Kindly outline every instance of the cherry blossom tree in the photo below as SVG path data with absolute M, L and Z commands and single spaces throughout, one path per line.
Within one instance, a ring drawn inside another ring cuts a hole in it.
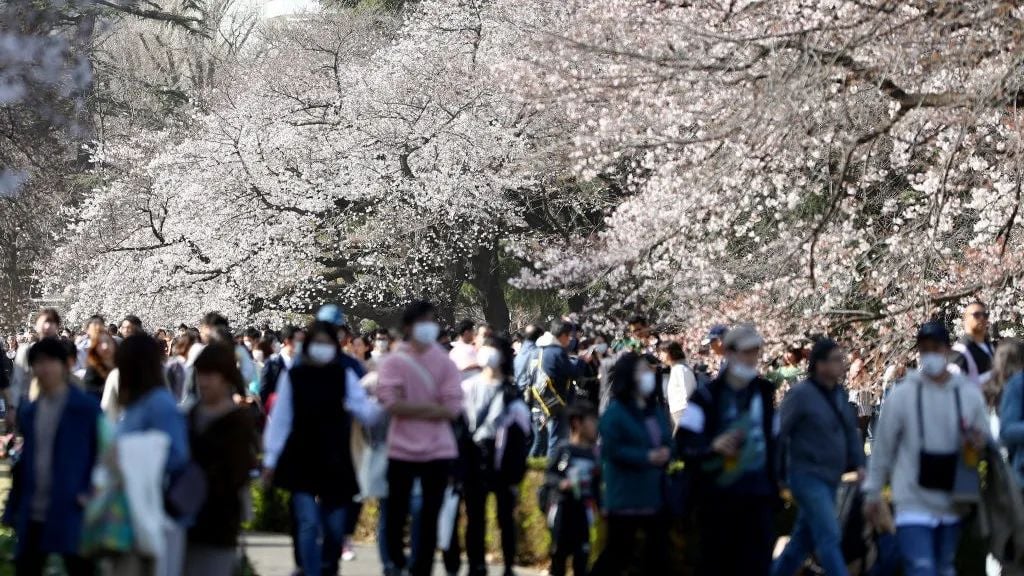
M 1014 3 L 1001 1 L 931 2 L 861 1 L 739 2 L 618 0 L 599 3 L 571 0 L 540 23 L 532 13 L 519 24 L 536 32 L 518 62 L 505 64 L 509 85 L 536 108 L 556 109 L 576 126 L 566 143 L 579 178 L 615 174 L 624 179 L 631 196 L 611 213 L 601 234 L 541 249 L 522 281 L 529 286 L 553 286 L 588 294 L 598 313 L 656 309 L 664 320 L 697 331 L 714 321 L 755 320 L 778 343 L 809 331 L 842 333 L 879 358 L 906 354 L 914 323 L 978 297 L 989 300 L 1000 320 L 1014 320 L 1021 303 L 1020 163 L 1021 9 Z
M 96 0 L 44 3 L 15 0 L 0 4 L 0 106 L 4 113 L 0 115 L 0 326 L 11 327 L 23 320 L 32 296 L 39 296 L 34 267 L 46 259 L 60 229 L 59 208 L 76 201 L 83 188 L 88 189 L 86 158 L 79 145 L 91 136 L 95 123 L 96 93 L 94 55 L 97 39 L 125 21 L 160 22 L 166 29 L 187 30 L 192 34 L 201 34 L 197 15 L 203 8 L 193 0 L 178 2 L 145 2 Z
M 449 313 L 466 284 L 473 285 L 488 319 L 500 326 L 509 324 L 504 284 L 511 271 L 500 262 L 512 245 L 592 224 L 606 198 L 592 188 L 582 188 L 537 151 L 552 123 L 547 115 L 509 97 L 495 66 L 521 42 L 518 30 L 507 26 L 506 14 L 485 2 L 422 2 L 401 21 L 387 12 L 342 10 L 270 25 L 262 34 L 259 55 L 236 69 L 208 105 L 181 128 L 99 149 L 101 163 L 122 167 L 93 198 L 54 267 L 69 271 L 58 278 L 78 317 L 97 309 L 140 312 L 162 323 L 217 308 L 242 321 L 280 320 L 283 315 L 308 312 L 325 300 L 339 301 L 359 316 L 386 319 L 410 298 L 428 297 L 440 302 Z M 89 263 L 78 269 L 63 265 L 71 260 Z M 103 236 L 92 231 L 112 228 L 119 233 Z

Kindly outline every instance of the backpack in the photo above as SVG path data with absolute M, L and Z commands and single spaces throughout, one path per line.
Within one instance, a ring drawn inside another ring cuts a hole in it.
M 180 362 L 172 362 L 165 368 L 168 388 L 177 403 L 179 403 L 185 398 L 185 389 L 186 373 L 184 365 Z
M 487 441 L 475 444 L 483 457 L 485 469 L 491 470 L 503 483 L 514 485 L 521 483 L 526 474 L 528 457 L 531 445 L 531 433 L 520 426 L 510 408 L 517 402 L 522 402 L 516 388 L 510 385 L 504 385 L 481 411 L 481 416 L 485 416 L 493 404 L 499 397 L 503 399 L 504 408 L 499 418 L 493 443 Z M 482 421 L 478 416 L 477 422 Z
M 530 390 L 530 394 L 538 408 L 548 417 L 560 414 L 567 404 L 565 400 L 558 392 L 552 379 L 543 369 L 544 350 L 540 349 L 535 360 L 533 360 L 535 375 Z

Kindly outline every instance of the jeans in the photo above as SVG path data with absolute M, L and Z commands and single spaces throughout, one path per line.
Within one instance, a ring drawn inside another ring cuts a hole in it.
M 773 576 L 794 576 L 803 565 L 809 554 L 814 552 L 820 565 L 828 576 L 844 576 L 848 574 L 845 561 L 841 549 L 841 531 L 836 514 L 836 500 L 837 486 L 812 475 L 795 473 L 790 478 L 789 485 L 795 500 L 799 507 L 796 519 L 795 529 L 782 555 L 775 561 L 772 572 Z
M 437 530 L 438 516 L 448 481 L 450 464 L 448 460 L 438 460 L 423 462 L 414 462 L 390 459 L 388 467 L 388 478 L 389 494 L 387 514 L 386 539 L 391 562 L 398 571 L 405 569 L 407 562 L 403 554 L 397 552 L 403 549 L 404 532 L 409 511 L 414 481 L 419 478 L 422 489 L 422 513 L 413 530 L 418 527 L 420 538 L 411 567 L 411 576 L 431 576 L 437 540 Z
M 530 458 L 543 458 L 547 456 L 548 440 L 547 426 L 542 424 L 543 418 L 543 414 L 538 411 L 532 411 L 533 443 L 530 452 Z
M 562 413 L 557 415 L 553 415 L 549 418 L 547 423 L 548 441 L 548 454 L 553 453 L 557 445 L 568 439 L 569 432 L 569 428 Z
M 308 493 L 297 492 L 292 494 L 292 499 L 297 526 L 295 531 L 303 575 L 337 574 L 345 527 L 345 510 L 343 506 L 331 507 L 319 502 L 315 496 Z
M 913 525 L 897 527 L 897 540 L 904 567 L 904 576 L 956 576 L 955 562 L 960 534 L 960 524 L 948 524 L 935 527 Z
M 866 576 L 895 576 L 898 572 L 900 556 L 898 548 L 897 537 L 893 534 L 884 533 L 878 535 L 876 540 L 877 552 L 877 558 L 875 563 Z

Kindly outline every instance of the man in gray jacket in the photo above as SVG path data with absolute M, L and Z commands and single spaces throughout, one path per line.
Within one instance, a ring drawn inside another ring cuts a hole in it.
M 856 416 L 847 400 L 848 394 L 839 383 L 846 371 L 844 350 L 829 338 L 814 343 L 809 362 L 809 379 L 793 387 L 782 402 L 779 444 L 780 478 L 786 479 L 799 508 L 794 532 L 783 553 L 773 565 L 773 576 L 794 576 L 802 567 L 809 554 L 814 552 L 825 573 L 831 576 L 847 576 L 847 570 L 841 547 L 841 531 L 835 511 L 836 494 L 842 475 L 849 471 L 863 472 L 864 454 L 863 443 L 856 421 Z

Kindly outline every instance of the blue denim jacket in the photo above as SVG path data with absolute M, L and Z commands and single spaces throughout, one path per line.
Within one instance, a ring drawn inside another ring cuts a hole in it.
M 133 404 L 124 410 L 122 418 L 117 427 L 117 435 L 154 430 L 165 432 L 170 437 L 170 443 L 166 468 L 166 474 L 169 479 L 186 466 L 190 458 L 187 427 L 184 415 L 180 413 L 172 395 L 163 385 L 150 391 Z
M 1024 483 L 1024 372 L 1017 372 L 1007 383 L 1003 391 L 1000 409 L 1000 440 L 1008 449 L 1011 465 L 1015 472 L 1019 483 Z

